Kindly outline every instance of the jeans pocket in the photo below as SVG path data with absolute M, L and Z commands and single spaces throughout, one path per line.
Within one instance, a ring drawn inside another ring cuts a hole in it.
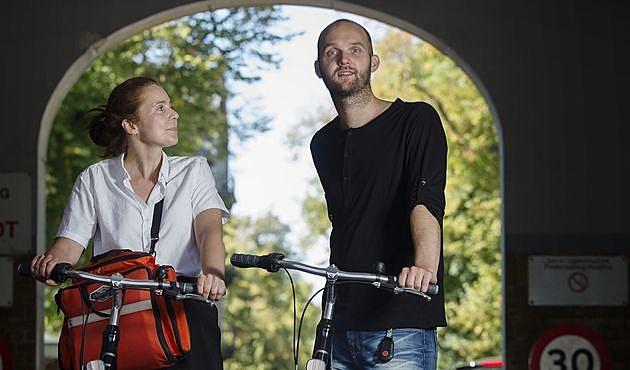
M 405 362 L 406 366 L 411 366 L 410 369 L 435 369 L 437 358 L 437 344 L 435 334 L 435 330 L 415 329 L 410 328 L 408 329 L 395 329 L 393 333 L 394 339 L 394 359 L 400 360 Z

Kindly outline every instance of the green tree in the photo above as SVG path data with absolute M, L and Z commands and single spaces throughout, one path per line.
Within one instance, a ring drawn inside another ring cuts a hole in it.
M 223 322 L 224 365 L 227 370 L 247 369 L 268 370 L 293 368 L 293 353 L 291 347 L 291 341 L 293 337 L 293 307 L 292 294 L 289 279 L 283 270 L 273 273 L 260 269 L 236 269 L 230 266 L 227 272 L 231 280 L 225 300 L 225 318 Z M 286 239 L 289 228 L 271 214 L 255 220 L 250 218 L 232 219 L 226 226 L 225 241 L 229 252 L 264 254 L 275 252 L 286 254 L 288 260 L 299 257 L 292 252 Z M 300 368 L 310 356 L 316 323 L 319 317 L 319 308 L 311 307 L 307 311 L 302 328 L 300 348 Z M 294 276 L 298 319 L 303 305 L 308 300 L 312 287 Z
M 277 67 L 280 61 L 273 52 L 273 45 L 290 38 L 290 34 L 281 35 L 272 31 L 272 26 L 284 19 L 278 7 L 257 7 L 227 9 L 202 13 L 154 27 L 134 36 L 96 60 L 83 74 L 65 98 L 55 118 L 49 140 L 46 169 L 47 221 L 47 245 L 51 244 L 74 181 L 81 170 L 100 159 L 101 149 L 92 144 L 86 130 L 89 119 L 88 110 L 106 102 L 109 92 L 119 83 L 132 76 L 144 75 L 156 78 L 170 95 L 174 105 L 180 114 L 180 141 L 176 147 L 166 151 L 170 154 L 183 155 L 203 154 L 212 162 L 226 161 L 227 155 L 228 128 L 238 139 L 245 139 L 255 132 L 266 130 L 267 118 L 254 115 L 255 105 L 235 106 L 228 114 L 225 103 L 231 96 L 229 84 L 241 82 L 255 82 L 260 69 Z M 48 333 L 57 334 L 61 323 L 52 296 L 57 289 L 47 289 L 45 326 Z M 89 249 L 83 256 L 84 260 L 91 256 Z
M 463 361 L 501 354 L 501 329 L 500 222 L 499 163 L 498 140 L 491 114 L 486 102 L 468 76 L 449 58 L 430 45 L 404 32 L 390 30 L 376 43 L 375 48 L 381 59 L 380 67 L 373 77 L 372 85 L 377 96 L 391 100 L 399 97 L 407 101 L 427 101 L 439 111 L 446 131 L 449 148 L 446 191 L 447 205 L 444 226 L 445 281 L 446 305 L 449 327 L 440 331 L 440 368 L 452 368 Z M 303 213 L 311 228 L 310 238 L 328 234 L 329 225 L 321 188 L 317 182 L 303 204 Z

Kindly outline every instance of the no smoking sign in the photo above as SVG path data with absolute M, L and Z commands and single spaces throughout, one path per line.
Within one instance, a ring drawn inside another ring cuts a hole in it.
M 611 370 L 611 364 L 610 355 L 601 337 L 587 327 L 580 325 L 560 325 L 547 330 L 535 343 L 530 351 L 529 360 L 529 370 Z
M 528 261 L 528 303 L 533 306 L 628 306 L 628 257 L 621 255 L 610 255 L 554 256 L 544 255 L 542 256 L 529 256 Z
M 568 281 L 568 286 L 570 290 L 576 293 L 580 293 L 585 291 L 588 287 L 588 277 L 585 273 L 579 272 L 574 272 L 569 276 Z

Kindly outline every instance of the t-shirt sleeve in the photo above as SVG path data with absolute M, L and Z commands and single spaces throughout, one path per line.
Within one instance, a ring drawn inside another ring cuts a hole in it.
M 410 212 L 416 205 L 425 205 L 430 212 L 441 224 L 444 216 L 446 175 L 447 147 L 445 132 L 438 114 L 430 105 L 422 103 L 411 116 L 406 146 L 406 187 L 408 198 L 408 203 Z
M 65 208 L 56 237 L 64 237 L 74 241 L 86 248 L 89 241 L 94 235 L 97 225 L 94 197 L 88 171 L 86 170 L 78 176 L 73 187 L 69 200 Z
M 205 158 L 199 157 L 195 162 L 196 182 L 192 194 L 192 206 L 194 218 L 195 218 L 202 212 L 208 209 L 217 209 L 221 210 L 222 218 L 222 222 L 225 224 L 228 220 L 230 215 L 222 199 L 218 193 L 215 182 L 210 166 Z

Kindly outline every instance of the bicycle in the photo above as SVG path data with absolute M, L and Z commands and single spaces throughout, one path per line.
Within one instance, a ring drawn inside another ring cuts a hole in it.
M 284 255 L 279 253 L 273 253 L 262 256 L 245 254 L 233 254 L 230 260 L 231 264 L 240 268 L 261 268 L 271 272 L 277 272 L 281 267 L 290 276 L 288 269 L 296 270 L 327 278 L 325 287 L 317 291 L 306 303 L 300 321 L 300 328 L 307 306 L 320 291 L 325 290 L 326 298 L 321 317 L 316 330 L 316 336 L 312 355 L 306 364 L 306 370 L 326 370 L 330 361 L 331 340 L 335 330 L 332 322 L 336 297 L 336 285 L 342 282 L 355 283 L 364 283 L 372 285 L 377 288 L 392 292 L 394 294 L 410 294 L 418 296 L 427 301 L 431 301 L 431 296 L 438 293 L 439 287 L 435 284 L 430 284 L 426 294 L 414 289 L 397 287 L 397 276 L 385 275 L 385 266 L 381 262 L 377 266 L 377 273 L 353 272 L 339 270 L 334 264 L 324 268 L 309 265 L 299 262 L 284 260 Z M 300 330 L 298 330 L 297 351 L 294 344 L 294 355 L 295 369 L 298 369 L 298 358 Z
M 85 366 L 85 370 L 102 370 L 106 369 L 117 370 L 118 344 L 120 337 L 119 319 L 123 302 L 123 290 L 128 289 L 149 289 L 170 299 L 181 300 L 189 299 L 213 305 L 214 302 L 196 293 L 196 284 L 187 282 L 143 280 L 124 278 L 119 272 L 109 276 L 99 275 L 73 269 L 69 263 L 58 263 L 51 272 L 50 279 L 59 284 L 70 278 L 99 283 L 108 288 L 101 291 L 102 295 L 111 295 L 112 303 L 108 324 L 103 333 L 103 340 L 99 359 L 90 361 Z M 26 264 L 19 264 L 18 269 L 19 274 L 26 276 L 31 276 L 30 266 Z

